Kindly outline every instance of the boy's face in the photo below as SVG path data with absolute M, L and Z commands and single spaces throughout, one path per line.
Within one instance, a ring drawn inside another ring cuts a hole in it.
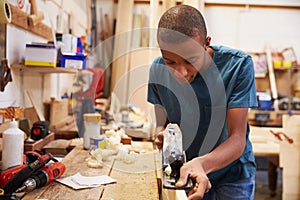
M 183 42 L 175 44 L 176 43 L 167 43 L 160 40 L 159 44 L 164 61 L 169 70 L 172 75 L 180 84 L 184 84 L 191 83 L 195 78 L 198 73 L 203 71 L 207 68 L 210 63 L 209 60 L 211 60 L 206 50 L 207 46 L 200 43 L 200 37 L 196 37 L 187 39 Z

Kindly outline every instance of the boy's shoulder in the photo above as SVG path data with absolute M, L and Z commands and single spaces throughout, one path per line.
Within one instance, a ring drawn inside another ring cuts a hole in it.
M 232 47 L 222 46 L 211 46 L 211 47 L 217 55 L 218 54 L 223 55 L 227 55 L 243 58 L 249 57 L 249 54 L 248 54 L 242 50 L 238 49 L 230 48 Z

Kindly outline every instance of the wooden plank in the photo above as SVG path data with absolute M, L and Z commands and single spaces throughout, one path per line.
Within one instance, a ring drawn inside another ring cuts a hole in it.
M 283 169 L 282 178 L 283 178 L 282 193 L 283 200 L 287 199 L 288 200 L 298 200 L 300 195 L 300 133 L 300 115 L 283 115 L 283 132 L 289 137 L 293 139 L 292 145 L 285 140 L 280 143 L 280 165 Z
M 69 200 L 77 199 L 100 200 L 101 196 L 104 186 L 94 188 L 75 190 L 71 188 L 61 184 L 57 182 L 54 182 L 44 187 L 35 190 L 28 194 L 23 198 L 24 200 L 41 199 L 55 200 L 60 199 L 71 199 Z M 89 156 L 89 152 L 85 150 L 84 151 L 82 146 L 76 146 L 62 161 L 66 166 L 66 170 L 62 177 L 72 176 L 78 172 L 85 176 L 91 176 L 108 175 L 112 165 L 112 161 L 108 161 L 104 163 L 104 168 L 89 168 L 85 161 Z
M 68 108 L 69 104 L 68 103 L 68 99 L 65 99 L 61 100 L 51 100 L 50 105 L 50 115 L 49 119 L 50 125 L 56 126 L 55 125 L 59 127 L 59 122 L 62 122 L 60 121 L 65 120 L 66 123 L 71 121 L 74 120 L 74 117 L 68 115 Z
M 270 83 L 271 88 L 272 98 L 274 99 L 274 103 L 273 103 L 275 111 L 276 110 L 278 110 L 278 94 L 277 89 L 275 76 L 274 71 L 272 59 L 271 50 L 270 50 L 268 45 L 267 44 L 266 51 L 267 59 L 268 71 Z
M 137 50 L 139 51 L 132 51 L 130 54 L 130 69 L 128 85 L 128 89 L 129 103 L 136 105 L 143 111 L 144 111 L 146 116 L 148 116 L 149 103 L 145 100 L 147 100 L 147 84 L 145 77 L 148 77 L 149 73 L 149 69 L 150 67 L 149 63 L 152 63 L 153 60 L 160 55 L 160 51 L 152 49 L 150 51 L 147 47 L 142 49 Z M 141 77 L 140 74 L 144 74 Z M 148 133 L 148 137 L 150 136 Z
M 37 113 L 38 117 L 40 121 L 45 121 L 45 118 L 42 112 L 37 105 L 34 97 L 31 91 L 28 90 L 27 93 L 28 97 L 29 97 L 31 102 Z
M 157 200 L 159 199 L 158 188 L 156 179 L 155 160 L 155 152 L 153 152 L 153 145 L 152 147 L 152 152 L 149 152 L 141 154 L 137 154 L 135 161 L 133 163 L 127 164 L 119 160 L 115 160 L 110 176 L 117 180 L 117 184 L 112 184 L 105 187 L 103 195 L 101 199 L 142 199 Z M 138 148 L 146 150 L 150 147 L 151 143 L 145 143 L 146 146 L 141 148 L 139 144 L 133 142 L 132 148 Z
M 162 152 L 158 150 L 155 150 L 155 159 L 156 175 L 158 187 L 158 190 L 160 198 L 161 200 L 162 190 L 162 154 L 161 154 Z
M 30 142 L 25 142 L 24 145 L 24 152 L 28 151 L 32 151 L 36 150 L 41 151 L 45 145 L 46 145 L 50 142 L 54 140 L 55 136 L 54 133 L 50 133 L 50 134 L 46 136 L 46 137 L 35 142 L 34 143 Z
M 130 52 L 131 36 L 132 22 L 133 16 L 132 16 L 134 1 L 132 0 L 119 0 L 118 3 L 117 17 L 116 30 L 114 48 L 114 52 L 112 68 L 111 91 L 115 91 L 122 104 L 126 104 L 128 98 L 127 94 L 128 84 L 128 76 L 126 76 L 129 70 L 129 61 L 130 57 L 128 52 Z
M 204 2 L 205 4 L 204 0 L 183 0 L 182 4 L 189 5 L 194 7 L 201 11 L 203 11 L 204 7 Z
M 276 155 L 277 157 L 280 151 L 280 145 L 277 143 L 268 142 L 262 143 L 257 143 L 253 142 L 252 145 L 253 151 L 255 156 L 274 156 Z
M 33 125 L 33 123 L 39 120 L 38 117 L 38 116 L 34 107 L 27 107 L 29 108 L 25 108 L 24 111 L 24 115 L 29 121 L 30 129 Z
M 283 115 L 283 132 L 285 132 L 289 137 L 293 138 L 294 142 L 294 144 L 299 145 L 300 145 L 300 115 Z
M 74 121 L 75 123 L 75 119 L 74 116 L 68 115 L 70 116 L 68 116 L 53 124 L 51 121 L 51 118 L 50 120 L 51 126 L 51 130 L 54 131 L 59 130 L 63 128 L 65 128 L 65 126 L 69 126 L 72 125 L 71 127 L 75 126 Z
M 176 3 L 176 0 L 165 0 L 161 1 L 163 2 L 163 7 L 164 11 L 165 11 L 172 7 L 176 5 L 177 1 Z
M 108 14 L 104 14 L 105 22 L 108 35 L 108 37 L 111 37 L 113 34 L 110 24 L 110 22 Z
M 150 0 L 150 13 L 152 13 L 149 17 L 149 24 L 151 29 L 155 29 L 157 28 L 159 19 L 161 15 L 161 13 L 159 13 L 159 0 Z M 156 31 L 150 30 L 149 37 L 149 47 L 155 47 L 157 46 Z
M 63 156 L 67 155 L 69 148 L 70 148 L 71 140 L 61 139 L 57 139 L 50 142 L 43 147 L 43 149 L 45 152 L 46 153 L 50 153 L 55 156 L 57 155 L 60 156 L 64 155 Z
M 250 133 L 249 137 L 251 142 L 252 142 L 253 151 L 256 156 L 266 156 L 279 155 L 280 149 L 279 141 L 278 140 L 274 135 L 270 133 L 271 130 L 275 132 L 279 132 L 282 131 L 282 128 L 266 127 L 261 127 L 251 126 L 250 129 Z
M 188 199 L 186 194 L 184 190 L 177 190 L 167 189 L 163 189 L 163 194 L 162 199 L 165 200 L 186 200 Z
M 271 130 L 275 132 L 280 132 L 284 130 L 282 128 L 270 127 L 264 127 L 250 126 L 250 135 L 249 135 L 251 142 L 265 143 L 272 142 L 278 143 L 279 142 L 277 138 L 270 133 Z

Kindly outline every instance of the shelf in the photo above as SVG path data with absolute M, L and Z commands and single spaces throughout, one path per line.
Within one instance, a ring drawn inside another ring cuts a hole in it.
M 72 74 L 81 73 L 79 72 L 86 74 L 92 74 L 92 72 L 87 70 L 82 70 L 70 69 L 59 67 L 45 67 L 31 66 L 27 66 L 20 64 L 12 64 L 11 67 L 12 70 L 18 70 L 21 72 L 29 72 L 45 74 L 56 73 L 68 73 Z

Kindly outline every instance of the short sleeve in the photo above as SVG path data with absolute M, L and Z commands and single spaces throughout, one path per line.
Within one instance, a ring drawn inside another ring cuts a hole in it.
M 162 103 L 160 100 L 158 92 L 157 77 L 156 73 L 157 73 L 158 68 L 157 68 L 160 63 L 161 58 L 158 58 L 154 60 L 150 68 L 149 75 L 148 89 L 147 100 L 148 102 L 153 104 L 156 105 L 161 105 Z
M 257 107 L 256 88 L 255 83 L 254 72 L 254 68 L 252 60 L 250 56 L 247 56 L 244 60 L 240 65 L 239 70 L 237 70 L 237 74 L 234 74 L 237 76 L 236 81 L 236 82 L 233 87 L 232 92 L 228 100 L 228 106 L 229 108 L 242 107 L 247 107 L 251 108 L 253 107 Z

